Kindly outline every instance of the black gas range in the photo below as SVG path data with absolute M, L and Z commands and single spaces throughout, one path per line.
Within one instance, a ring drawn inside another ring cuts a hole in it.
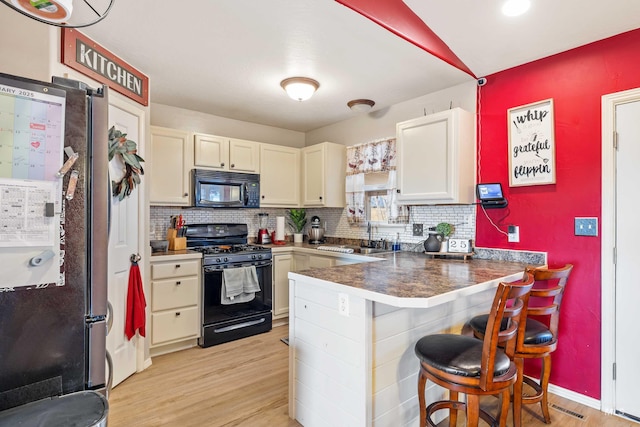
M 202 315 L 203 323 L 199 345 L 206 347 L 269 331 L 272 326 L 272 258 L 271 249 L 262 246 L 248 244 L 248 228 L 246 224 L 217 223 L 213 224 L 192 224 L 186 226 L 187 249 L 203 252 L 202 269 Z M 225 284 L 225 278 L 230 274 L 224 271 L 239 268 L 247 269 L 251 275 L 255 274 L 260 290 L 249 300 L 236 303 L 225 302 L 222 291 Z

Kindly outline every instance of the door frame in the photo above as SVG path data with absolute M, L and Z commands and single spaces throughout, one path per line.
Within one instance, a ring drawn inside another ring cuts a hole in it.
M 145 177 L 149 176 L 147 172 L 142 178 L 141 182 L 136 189 L 139 191 L 138 204 L 138 248 L 142 258 L 140 270 L 145 294 L 149 302 L 150 289 L 147 279 L 149 275 L 146 267 L 149 263 L 149 259 L 150 253 L 146 249 L 149 245 L 147 240 L 148 230 L 147 220 L 148 216 L 148 201 L 146 181 Z M 109 103 L 115 107 L 125 111 L 137 117 L 139 133 L 143 139 L 136 141 L 138 153 L 142 158 L 146 158 L 147 126 L 146 110 L 124 99 L 113 91 L 109 92 Z M 151 365 L 151 359 L 145 359 L 146 347 L 146 339 L 137 333 L 134 338 L 136 349 L 136 372 L 140 372 Z M 147 331 L 150 331 L 150 317 L 148 314 L 146 323 L 147 327 Z
M 612 415 L 616 411 L 615 382 L 613 378 L 613 367 L 616 360 L 615 355 L 615 286 L 616 282 L 614 256 L 616 232 L 616 158 L 614 146 L 614 134 L 616 127 L 615 106 L 626 103 L 640 101 L 640 88 L 602 95 L 602 163 L 601 246 L 601 397 L 601 411 Z

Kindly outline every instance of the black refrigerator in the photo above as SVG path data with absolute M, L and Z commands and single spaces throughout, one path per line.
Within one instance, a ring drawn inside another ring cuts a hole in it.
M 64 417 L 74 418 L 74 414 L 55 414 L 74 410 L 74 405 L 85 406 L 81 401 L 59 410 L 57 401 L 72 402 L 67 396 L 105 394 L 106 359 L 109 189 L 108 166 L 108 87 L 93 89 L 80 82 L 55 77 L 48 83 L 0 73 L 0 239 L 0 407 L 0 426 L 17 421 L 5 416 L 24 408 L 28 402 L 47 402 L 51 412 L 43 417 L 53 420 L 61 416 L 60 425 L 68 424 Z

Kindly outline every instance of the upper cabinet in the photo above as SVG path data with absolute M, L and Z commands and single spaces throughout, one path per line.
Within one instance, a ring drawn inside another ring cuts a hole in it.
M 150 172 L 148 181 L 150 188 L 150 204 L 165 205 L 188 206 L 190 202 L 190 170 L 193 163 L 193 152 L 190 132 L 151 126 Z
M 299 205 L 300 159 L 300 149 L 282 146 L 267 144 L 260 144 L 260 186 L 261 198 L 260 203 L 261 207 L 295 207 Z
M 396 127 L 397 145 L 398 201 L 403 204 L 469 204 L 475 202 L 475 161 L 474 118 L 472 114 L 459 108 L 455 108 L 438 113 L 398 123 Z
M 328 142 L 318 144 L 301 149 L 302 163 L 302 205 L 310 207 L 345 207 L 345 191 L 346 147 L 342 145 Z
M 222 170 L 246 173 L 260 173 L 260 166 L 259 157 L 260 153 L 260 143 L 252 141 L 195 133 L 194 136 L 194 164 L 195 168 L 200 168 L 216 170 Z

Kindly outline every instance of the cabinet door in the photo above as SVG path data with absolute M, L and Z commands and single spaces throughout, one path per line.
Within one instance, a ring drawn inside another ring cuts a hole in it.
M 294 254 L 293 256 L 294 266 L 293 264 L 294 270 L 292 270 L 296 272 L 300 271 L 305 270 L 309 268 L 309 255 L 303 254 Z
M 322 143 L 318 145 L 306 148 L 302 150 L 302 172 L 303 176 L 302 203 L 305 206 L 324 206 L 325 186 L 325 147 Z
M 202 134 L 194 134 L 194 165 L 197 167 L 201 167 L 219 170 L 228 170 L 229 146 L 229 142 L 228 138 L 218 136 Z
M 177 205 L 188 206 L 190 202 L 190 192 L 189 188 L 191 163 L 192 162 L 191 149 L 192 145 L 189 132 L 151 126 L 150 172 L 148 181 L 150 188 L 150 204 L 161 205 Z
M 229 170 L 238 172 L 249 173 L 260 173 L 260 164 L 259 160 L 260 156 L 259 143 L 257 142 L 237 139 L 229 139 Z
M 299 202 L 300 160 L 300 150 L 296 148 L 286 147 L 268 144 L 261 144 L 260 151 L 260 186 L 261 198 L 260 205 L 266 207 L 272 206 L 279 207 L 297 207 Z
M 293 270 L 293 257 L 289 254 L 273 255 L 273 317 L 278 318 L 287 317 L 289 310 L 289 295 L 288 272 Z
M 474 169 L 475 150 L 473 135 L 473 118 L 471 114 L 457 108 L 397 124 L 398 176 L 399 201 L 406 203 L 425 204 L 474 203 L 475 167 Z
M 335 257 L 325 256 L 309 255 L 309 268 L 322 268 L 333 267 L 335 264 Z

